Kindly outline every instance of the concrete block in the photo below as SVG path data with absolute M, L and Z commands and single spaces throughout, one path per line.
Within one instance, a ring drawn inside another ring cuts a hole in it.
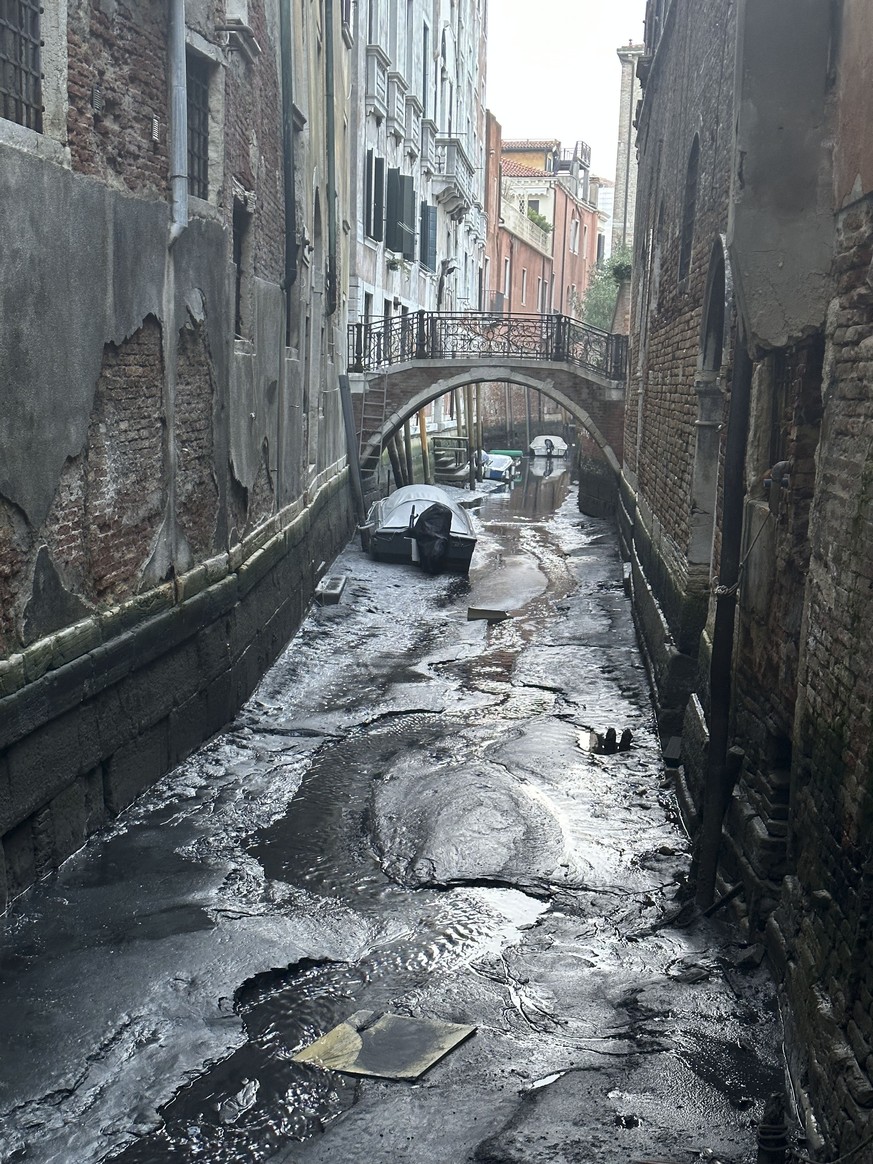
M 61 667 L 100 645 L 102 639 L 100 625 L 96 619 L 86 619 L 56 633 L 52 638 L 52 668 Z
M 5 659 L 0 661 L 0 699 L 18 691 L 26 681 L 24 658 L 21 653 L 11 655 Z
M 7 757 L 13 816 L 17 820 L 23 820 L 45 805 L 80 773 L 80 716 L 74 712 L 68 712 L 17 742 L 9 749 Z
M 168 726 L 169 762 L 171 768 L 176 766 L 196 750 L 209 734 L 207 726 L 208 716 L 208 703 L 206 693 L 201 691 L 171 711 Z
M 5 875 L 8 897 L 13 899 L 33 884 L 36 879 L 36 868 L 34 856 L 31 823 L 29 818 L 5 834 L 2 839 L 2 845 L 5 863 Z
M 114 816 L 130 805 L 138 796 L 160 778 L 169 768 L 168 722 L 165 718 L 120 748 L 112 756 L 105 768 L 104 792 L 108 812 Z
M 86 835 L 90 835 L 104 825 L 108 819 L 108 815 L 104 797 L 104 770 L 102 765 L 98 765 L 81 777 L 84 798 L 85 826 Z
M 52 800 L 48 806 L 52 820 L 53 845 L 52 864 L 57 866 L 84 844 L 87 834 L 86 789 L 84 778 L 80 778 Z

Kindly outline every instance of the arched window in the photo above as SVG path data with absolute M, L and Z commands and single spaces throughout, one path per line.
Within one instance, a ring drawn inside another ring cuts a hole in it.
M 695 134 L 689 157 L 686 175 L 681 227 L 681 241 L 678 276 L 680 283 L 687 278 L 689 271 L 693 245 L 698 185 L 700 145 L 699 137 Z

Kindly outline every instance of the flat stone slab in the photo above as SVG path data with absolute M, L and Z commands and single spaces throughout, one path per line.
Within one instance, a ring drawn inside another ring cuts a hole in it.
M 293 1061 L 310 1063 L 343 1073 L 397 1080 L 413 1080 L 418 1078 L 437 1062 L 476 1032 L 475 1026 L 363 1010 L 355 1013 L 293 1057 Z

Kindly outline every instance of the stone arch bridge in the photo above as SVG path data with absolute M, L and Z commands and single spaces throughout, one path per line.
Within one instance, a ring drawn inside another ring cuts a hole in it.
M 387 441 L 418 411 L 443 394 L 471 383 L 503 382 L 532 388 L 564 407 L 591 436 L 616 474 L 620 467 L 623 444 L 627 339 L 556 314 L 492 315 L 485 313 L 434 313 L 422 311 L 350 325 L 348 359 L 362 469 L 373 467 Z

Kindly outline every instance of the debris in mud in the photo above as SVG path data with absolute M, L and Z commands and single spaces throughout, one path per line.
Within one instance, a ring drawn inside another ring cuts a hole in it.
M 358 1011 L 294 1056 L 293 1061 L 310 1063 L 327 1069 L 345 1073 L 391 1079 L 417 1079 L 438 1061 L 476 1032 L 475 1026 L 368 1011 Z
M 633 739 L 633 733 L 630 728 L 625 728 L 618 737 L 615 727 L 609 727 L 602 735 L 596 731 L 590 729 L 579 733 L 578 740 L 580 748 L 595 754 L 609 755 L 630 750 Z
M 491 623 L 504 621 L 512 617 L 507 611 L 503 610 L 473 607 L 468 607 L 467 616 L 468 621 L 482 620 Z
M 339 602 L 347 581 L 346 575 L 324 577 L 318 584 L 315 591 L 315 599 L 321 605 L 333 605 Z

